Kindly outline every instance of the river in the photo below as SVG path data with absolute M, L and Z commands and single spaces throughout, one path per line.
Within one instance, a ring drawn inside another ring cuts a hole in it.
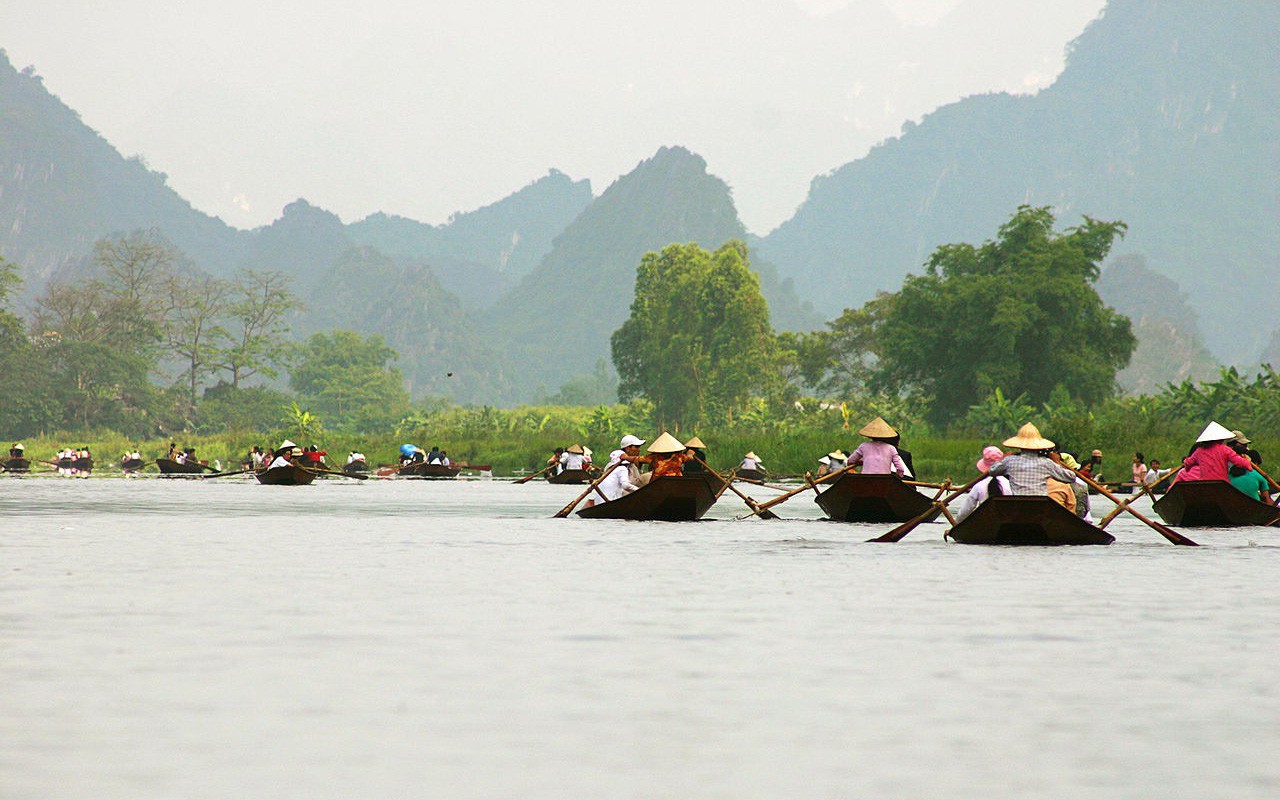
M 94 477 L 0 479 L 0 796 L 8 800 L 203 798 L 1082 798 L 1272 798 L 1280 796 L 1280 529 L 1183 530 L 1203 547 L 1176 547 L 1126 514 L 1107 527 L 1118 539 L 1110 548 L 988 548 L 943 542 L 943 524 L 922 525 L 897 545 L 864 542 L 889 527 L 826 523 L 805 495 L 777 507 L 785 521 L 734 520 L 743 504 L 727 493 L 704 523 L 669 524 L 550 519 L 580 488 L 496 481 L 326 480 L 309 487 L 266 487 L 238 478 L 203 481 Z

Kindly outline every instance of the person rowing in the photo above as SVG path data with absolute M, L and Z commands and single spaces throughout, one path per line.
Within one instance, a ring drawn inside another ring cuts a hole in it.
M 707 474 L 706 459 L 706 446 L 699 437 L 695 436 L 685 441 L 685 447 L 694 457 L 686 462 L 682 469 L 684 475 L 700 475 Z
M 858 433 L 868 439 L 857 447 L 847 460 L 847 467 L 852 468 L 861 465 L 861 474 L 895 474 L 901 477 L 907 476 L 907 469 L 896 447 L 889 441 L 898 438 L 898 433 L 879 416 L 859 429 Z
M 978 471 L 987 476 L 976 483 L 961 499 L 960 504 L 954 516 L 957 523 L 963 520 L 991 496 L 1006 496 L 1013 493 L 1008 478 L 989 475 L 991 467 L 1004 458 L 1004 453 L 997 447 L 993 445 L 984 448 L 980 457 L 975 466 Z
M 738 471 L 745 471 L 764 472 L 763 465 L 759 457 L 752 451 L 746 453 L 737 468 Z
M 670 434 L 665 432 L 647 447 L 649 455 L 639 455 L 639 449 L 645 441 L 629 435 L 622 438 L 622 449 L 611 454 L 611 467 L 614 462 L 625 462 L 625 466 L 613 470 L 601 484 L 602 491 L 608 499 L 613 500 L 635 491 L 657 478 L 683 475 L 683 465 L 694 458 L 692 452 Z M 640 464 L 648 464 L 652 468 L 650 472 L 639 473 Z M 609 488 L 604 488 L 607 483 Z
M 1229 481 L 1228 467 L 1234 465 L 1248 471 L 1253 469 L 1253 464 L 1249 457 L 1241 454 L 1226 443 L 1235 439 L 1235 434 L 1215 421 L 1211 421 L 1201 433 L 1188 456 L 1183 461 L 1183 467 L 1175 481 L 1208 480 Z
M 575 443 L 562 452 L 558 461 L 558 467 L 556 475 L 568 470 L 583 470 L 587 467 L 583 445 Z
M 1074 484 L 1076 474 L 1048 456 L 1056 444 L 1043 437 L 1033 423 L 1026 423 L 1018 430 L 1017 435 L 1004 441 L 1002 446 L 1018 449 L 1017 453 L 1005 457 L 990 467 L 989 474 L 998 477 L 1008 477 L 1013 496 L 1049 496 L 1047 479 L 1052 478 L 1067 484 Z

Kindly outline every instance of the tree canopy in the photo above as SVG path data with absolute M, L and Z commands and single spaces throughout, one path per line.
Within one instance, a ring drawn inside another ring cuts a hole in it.
M 397 358 L 397 353 L 378 335 L 364 337 L 353 331 L 336 330 L 328 334 L 320 333 L 312 335 L 302 348 L 290 378 L 290 386 L 305 397 L 320 418 L 349 420 L 352 428 L 372 430 L 381 426 L 390 427 L 408 412 L 409 397 L 403 386 L 401 371 L 388 365 Z
M 1049 208 L 1022 206 L 999 230 L 996 239 L 980 246 L 953 244 L 938 247 L 928 261 L 925 276 L 908 276 L 899 292 L 881 301 L 878 342 L 879 374 L 892 386 L 918 391 L 931 399 L 931 421 L 945 424 L 998 388 L 1010 397 L 1025 394 L 1034 404 L 1046 401 L 1057 386 L 1064 387 L 1072 397 L 1091 405 L 1116 394 L 1115 373 L 1126 365 L 1136 343 L 1127 318 L 1104 305 L 1094 286 L 1100 274 L 1100 263 L 1127 227 L 1121 222 L 1105 222 L 1086 217 L 1084 223 L 1059 234 L 1053 230 L 1055 219 Z
M 669 245 L 661 251 L 645 253 L 637 269 L 634 298 L 629 319 L 611 336 L 612 356 L 619 375 L 619 396 L 625 400 L 643 396 L 653 402 L 658 423 L 675 427 L 729 417 L 751 397 L 771 396 L 783 387 L 778 367 L 779 351 L 758 281 L 749 267 L 746 244 L 733 239 L 711 253 L 694 243 Z

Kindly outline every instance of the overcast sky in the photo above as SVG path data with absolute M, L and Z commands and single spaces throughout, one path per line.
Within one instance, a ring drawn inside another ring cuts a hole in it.
M 461 0 L 432 0 L 228 0 L 162 3 L 151 0 L 1 0 L 0 43 L 18 69 L 32 64 L 50 89 L 126 156 L 139 154 L 193 205 L 240 228 L 267 224 L 299 196 L 352 222 L 378 210 L 433 223 L 496 201 L 554 169 L 591 181 L 596 195 L 663 145 L 682 145 L 705 157 L 711 171 L 731 184 L 743 222 L 762 235 L 791 216 L 813 178 L 857 158 L 909 121 L 962 96 L 991 91 L 1032 92 L 1051 83 L 1062 68 L 1064 48 L 1100 12 L 1105 0 Z

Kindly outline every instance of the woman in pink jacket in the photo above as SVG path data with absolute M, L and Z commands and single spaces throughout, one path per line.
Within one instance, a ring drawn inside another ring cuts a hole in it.
M 1228 467 L 1235 465 L 1251 471 L 1253 466 L 1249 458 L 1238 453 L 1225 443 L 1236 435 L 1216 422 L 1210 422 L 1201 434 L 1191 452 L 1183 462 L 1183 468 L 1177 477 L 1178 481 L 1189 480 L 1214 480 L 1229 481 Z

